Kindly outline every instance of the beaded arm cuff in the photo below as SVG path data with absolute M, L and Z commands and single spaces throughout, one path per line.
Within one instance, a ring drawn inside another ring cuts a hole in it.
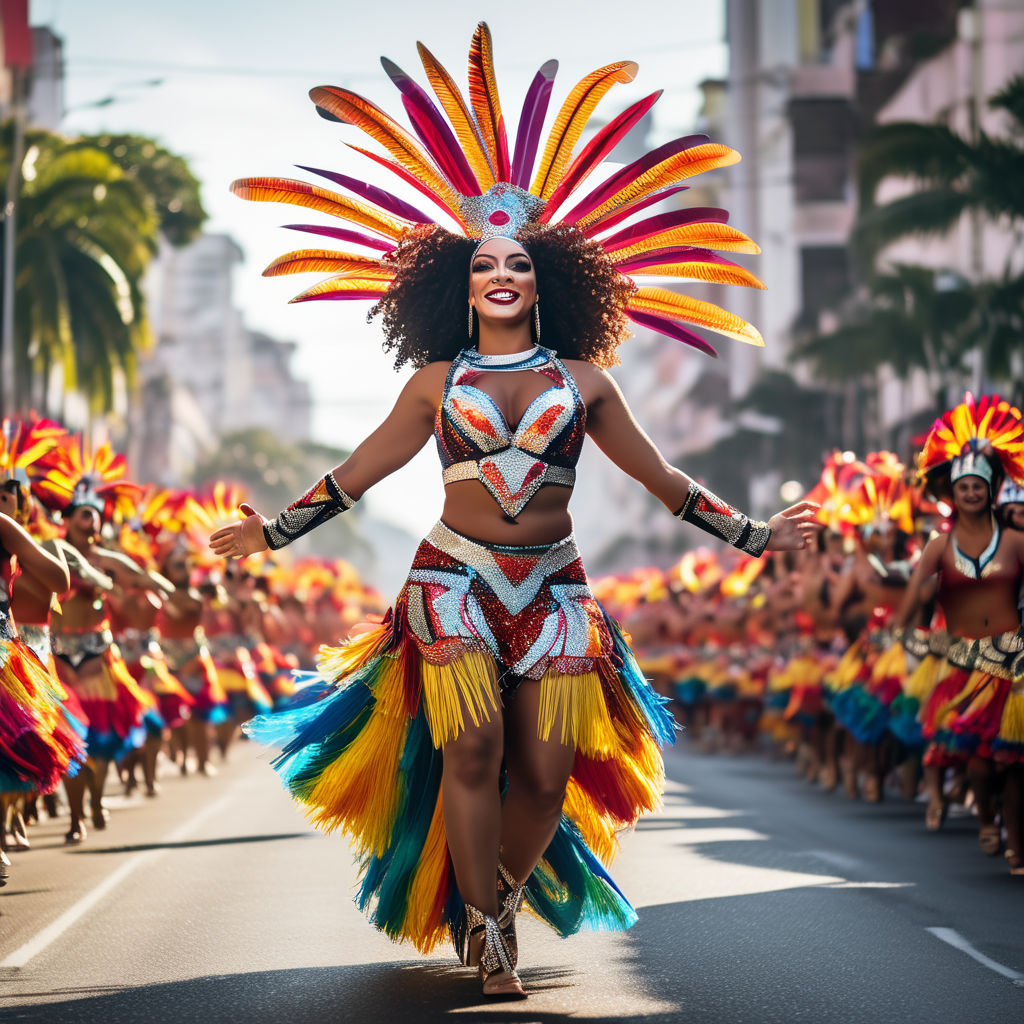
M 264 536 L 269 548 L 276 550 L 283 547 L 354 505 L 355 501 L 338 486 L 332 474 L 328 473 L 304 495 L 273 519 L 264 522 L 263 527 Z
M 682 521 L 691 523 L 746 553 L 755 557 L 762 555 L 771 537 L 771 530 L 766 523 L 752 520 L 700 485 L 691 481 L 684 503 L 674 515 Z

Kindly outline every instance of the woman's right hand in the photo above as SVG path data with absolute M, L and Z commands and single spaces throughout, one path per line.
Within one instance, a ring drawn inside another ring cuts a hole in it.
M 223 527 L 214 532 L 210 538 L 210 547 L 218 556 L 240 558 L 269 548 L 263 532 L 264 517 L 258 513 L 248 503 L 242 503 L 239 507 L 246 517 L 240 522 Z

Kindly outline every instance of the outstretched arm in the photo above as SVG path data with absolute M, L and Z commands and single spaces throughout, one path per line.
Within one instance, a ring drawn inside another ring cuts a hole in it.
M 674 514 L 738 546 L 744 546 L 753 528 L 761 528 L 764 524 L 752 524 L 743 516 L 704 516 L 699 510 L 709 508 L 716 513 L 719 507 L 732 511 L 684 473 L 668 464 L 660 452 L 636 421 L 615 381 L 601 369 L 588 365 L 583 371 L 588 377 L 588 389 L 595 397 L 588 406 L 587 430 L 598 446 L 618 467 L 637 480 Z M 818 506 L 810 502 L 801 502 L 773 516 L 766 524 L 771 533 L 763 550 L 789 550 L 802 548 L 821 525 L 814 519 Z M 729 530 L 717 530 L 712 523 L 719 521 L 729 524 L 730 519 L 737 524 L 737 538 L 728 536 Z
M 218 556 L 241 557 L 273 546 L 279 547 L 349 507 L 372 486 L 409 462 L 431 437 L 437 404 L 447 371 L 447 363 L 434 363 L 417 371 L 405 385 L 394 407 L 382 424 L 359 445 L 350 456 L 297 502 L 274 520 L 267 521 L 248 505 L 240 506 L 247 519 L 216 531 L 210 538 L 210 546 Z

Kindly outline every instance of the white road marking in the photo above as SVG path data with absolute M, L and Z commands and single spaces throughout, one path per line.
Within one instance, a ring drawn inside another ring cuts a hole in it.
M 164 849 L 151 849 L 136 854 L 119 866 L 116 870 L 83 896 L 57 919 L 0 962 L 0 969 L 21 969 L 52 944 L 136 870 L 168 851 Z M 203 808 L 161 840 L 162 844 L 172 844 L 185 840 L 209 819 L 214 817 L 230 805 L 240 785 L 236 785 L 224 796 Z
M 966 954 L 983 966 L 1010 980 L 1016 985 L 1024 987 L 1024 974 L 1014 969 L 1005 966 L 987 956 L 978 950 L 964 937 L 954 929 L 942 927 L 929 927 L 925 929 L 934 936 Z

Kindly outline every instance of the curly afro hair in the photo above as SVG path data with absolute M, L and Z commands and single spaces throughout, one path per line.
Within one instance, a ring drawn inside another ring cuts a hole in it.
M 532 258 L 540 293 L 546 297 L 541 316 L 543 344 L 564 359 L 583 359 L 605 368 L 618 363 L 617 347 L 628 334 L 625 309 L 635 286 L 619 273 L 600 245 L 568 226 L 533 225 L 517 236 Z M 386 259 L 397 269 L 393 283 L 367 318 L 381 315 L 385 335 L 384 350 L 394 354 L 396 370 L 407 362 L 418 369 L 434 361 L 453 359 L 461 349 L 472 343 L 466 334 L 470 261 L 479 241 L 433 226 L 411 230 Z

